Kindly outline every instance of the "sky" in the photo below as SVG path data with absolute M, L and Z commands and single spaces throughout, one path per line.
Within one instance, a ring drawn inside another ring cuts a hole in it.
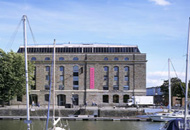
M 28 34 L 28 44 L 30 45 L 53 44 L 53 39 L 56 39 L 56 42 L 61 44 L 70 42 L 71 44 L 80 43 L 108 44 L 123 45 L 137 45 L 142 53 L 146 53 L 147 57 L 147 66 L 146 71 L 147 79 L 146 87 L 155 87 L 161 85 L 163 81 L 168 79 L 168 58 L 170 58 L 172 62 L 171 69 L 171 77 L 176 77 L 176 75 L 184 81 L 187 48 L 188 30 L 188 26 L 190 14 L 190 0 L 0 0 L 0 48 L 6 51 L 11 51 L 9 50 L 18 51 L 19 46 L 23 45 L 22 32 L 22 25 L 19 24 L 23 15 L 27 15 L 33 33 L 36 41 L 35 43 L 30 32 L 30 28 L 27 28 Z

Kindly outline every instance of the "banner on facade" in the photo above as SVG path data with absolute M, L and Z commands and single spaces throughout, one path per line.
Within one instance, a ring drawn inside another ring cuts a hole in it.
M 94 89 L 94 68 L 90 68 L 90 89 Z

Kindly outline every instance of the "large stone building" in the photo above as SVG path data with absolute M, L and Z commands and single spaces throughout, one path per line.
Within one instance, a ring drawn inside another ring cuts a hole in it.
M 85 105 L 83 104 L 91 105 L 93 102 L 99 106 L 117 106 L 126 105 L 127 99 L 134 95 L 146 95 L 146 54 L 140 52 L 139 48 L 137 46 L 115 45 L 108 45 L 84 44 L 80 45 L 72 44 L 68 44 L 66 45 L 56 45 L 56 59 L 55 72 L 56 86 L 55 84 L 56 92 L 56 105 L 69 107 L 73 105 Z M 34 75 L 35 85 L 31 86 L 30 95 L 30 104 L 33 100 L 36 103 L 40 102 L 41 105 L 48 105 L 49 89 L 50 85 L 53 51 L 53 45 L 41 45 L 37 46 L 28 46 L 28 60 L 34 61 L 35 67 L 35 77 Z M 14 104 L 25 104 L 25 98 L 18 97 L 10 103 Z M 22 46 L 18 49 L 18 53 L 24 53 L 24 47 Z

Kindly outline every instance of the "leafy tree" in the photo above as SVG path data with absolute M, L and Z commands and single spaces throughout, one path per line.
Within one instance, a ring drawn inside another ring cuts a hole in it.
M 25 76 L 25 61 L 24 56 L 23 54 L 15 53 L 12 51 L 8 53 L 6 53 L 2 50 L 0 48 L 0 99 L 2 102 L 2 106 L 4 106 L 4 102 L 8 102 L 17 96 L 21 96 L 25 94 L 25 83 L 26 85 Z M 33 83 L 32 79 L 31 81 L 33 75 L 32 73 L 34 69 L 34 67 L 32 63 L 30 62 L 28 62 L 29 82 L 30 80 L 29 84 L 32 85 Z
M 176 78 L 171 78 L 171 96 L 176 96 L 181 98 L 181 99 L 186 96 L 184 95 L 185 93 L 185 83 L 181 81 L 181 79 L 174 77 Z M 160 86 L 161 88 L 161 90 L 167 98 L 169 95 L 168 84 L 169 86 L 168 80 L 163 81 L 165 82 Z M 180 103 L 181 105 L 182 103 L 182 99 Z M 187 94 L 190 95 L 190 93 Z

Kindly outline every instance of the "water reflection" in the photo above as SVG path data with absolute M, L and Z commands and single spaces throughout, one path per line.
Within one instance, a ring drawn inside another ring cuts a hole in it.
M 159 129 L 163 123 L 150 122 L 132 121 L 69 121 L 70 129 L 73 130 L 148 130 Z M 27 128 L 27 127 L 23 120 L 0 120 L 0 130 L 26 130 Z M 45 130 L 45 121 L 39 120 L 34 120 L 31 126 L 31 130 Z M 63 125 L 65 122 L 66 121 L 62 121 Z M 51 124 L 51 123 L 52 122 L 48 123 Z

